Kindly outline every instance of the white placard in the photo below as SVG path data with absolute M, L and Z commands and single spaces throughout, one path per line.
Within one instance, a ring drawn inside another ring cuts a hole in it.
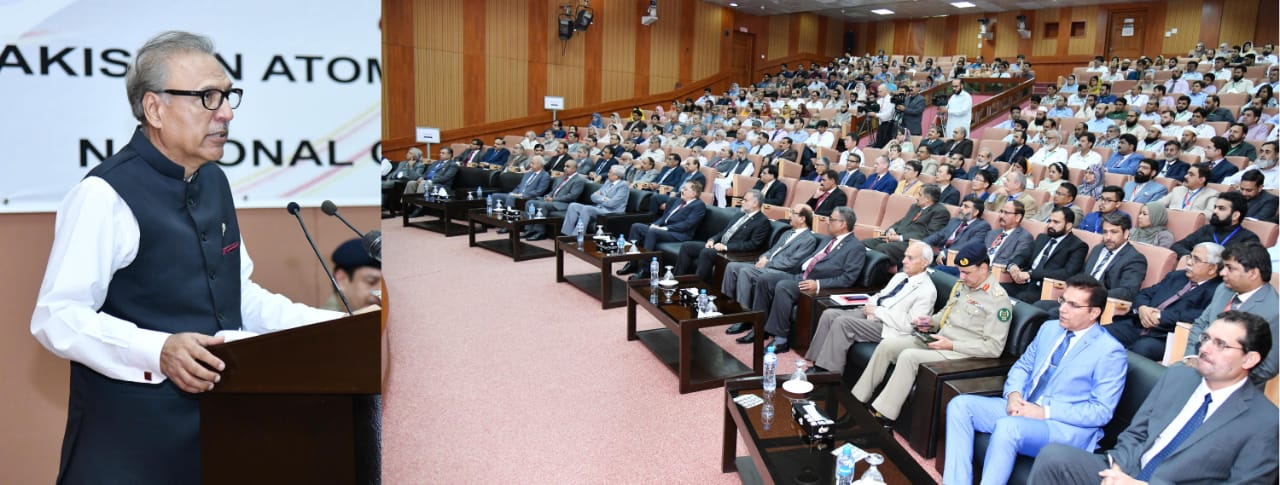
M 440 131 L 438 128 L 422 127 L 416 127 L 416 140 L 420 143 L 428 143 L 435 144 L 440 143 Z
M 327 198 L 342 206 L 377 205 L 382 111 L 380 3 L 372 0 L 282 0 L 278 1 L 228 0 L 213 6 L 155 0 L 0 0 L 0 103 L 0 148 L 0 212 L 53 212 L 65 194 L 95 166 L 128 143 L 137 125 L 126 97 L 124 73 L 144 41 L 166 30 L 184 30 L 210 37 L 234 87 L 244 89 L 243 102 L 235 111 L 223 157 L 217 161 L 228 177 L 239 208 L 281 207 L 291 200 L 305 206 L 317 206 Z
M 544 109 L 551 110 L 564 110 L 564 98 L 559 96 L 544 96 Z

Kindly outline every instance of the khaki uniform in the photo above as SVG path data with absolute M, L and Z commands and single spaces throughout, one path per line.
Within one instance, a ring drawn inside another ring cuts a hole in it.
M 852 390 L 852 394 L 861 402 L 868 402 L 876 388 L 884 378 L 890 364 L 896 364 L 893 372 L 883 390 L 872 404 L 874 408 L 887 418 L 896 420 L 915 380 L 919 364 L 934 361 L 975 357 L 986 358 L 998 357 L 1003 351 L 1012 315 L 1012 304 L 1008 295 L 994 276 L 989 276 L 978 289 L 970 289 L 961 282 L 957 282 L 945 307 L 931 318 L 935 327 L 942 326 L 938 334 L 953 341 L 954 350 L 932 350 L 914 336 L 890 338 L 881 342 Z

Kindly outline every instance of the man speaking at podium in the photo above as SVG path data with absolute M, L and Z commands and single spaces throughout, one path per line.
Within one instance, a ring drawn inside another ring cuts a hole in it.
M 222 158 L 230 123 L 242 97 L 216 58 L 210 39 L 185 32 L 167 32 L 150 39 L 137 53 L 126 74 L 127 96 L 139 125 L 128 145 L 96 167 L 66 195 L 57 212 L 54 243 L 31 323 L 31 332 L 39 342 L 56 355 L 71 360 L 69 408 L 57 483 L 192 484 L 200 482 L 199 413 L 197 394 L 214 388 L 225 365 L 204 347 L 224 342 L 218 332 L 240 330 L 262 333 L 338 318 L 344 314 L 311 308 L 265 290 L 249 280 L 254 266 L 242 242 L 228 179 L 215 161 Z

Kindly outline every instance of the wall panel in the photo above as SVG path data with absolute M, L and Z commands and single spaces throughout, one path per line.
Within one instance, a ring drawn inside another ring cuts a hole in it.
M 1057 36 L 1046 39 L 1044 37 L 1046 31 L 1045 26 L 1046 23 L 1058 23 L 1060 14 L 1060 9 L 1055 8 L 1036 11 L 1036 18 L 1032 34 L 1032 56 L 1052 56 L 1056 54 L 1057 50 Z M 1069 29 L 1069 25 L 1063 25 L 1059 23 L 1059 30 L 1064 28 Z
M 1168 31 L 1174 28 L 1178 28 L 1178 33 L 1164 39 L 1164 45 L 1161 52 L 1166 54 L 1179 53 L 1185 54 L 1193 49 L 1199 37 L 1200 29 L 1202 1 L 1198 0 L 1169 0 L 1166 5 L 1166 13 L 1164 30 Z
M 1096 55 L 1099 51 L 1097 44 L 1100 35 L 1105 36 L 1106 25 L 1099 25 L 1099 6 L 1094 5 L 1090 6 L 1076 6 L 1071 9 L 1071 22 L 1085 22 L 1084 37 L 1071 37 L 1068 46 L 1068 55 Z M 1063 26 L 1070 29 L 1070 24 Z
M 923 57 L 937 57 L 943 55 L 946 36 L 946 18 L 940 17 L 935 17 L 925 20 L 925 33 L 923 49 Z
M 827 22 L 826 33 L 823 47 L 822 54 L 834 57 L 843 55 L 843 38 L 845 30 L 844 22 L 838 19 L 827 17 L 823 17 L 822 21 Z
M 1255 40 L 1256 19 L 1259 13 L 1259 0 L 1231 0 L 1224 3 L 1219 42 L 1228 42 L 1235 46 L 1245 41 Z M 1276 0 L 1265 0 L 1274 4 Z M 1276 17 L 1272 17 L 1272 23 L 1276 21 Z
M 417 125 L 447 129 L 462 127 L 463 113 L 462 81 L 463 79 L 462 56 L 461 52 L 447 52 L 436 50 L 416 49 L 415 54 L 415 99 Z M 444 93 L 456 93 L 451 96 Z
M 566 110 L 583 106 L 584 96 L 585 39 L 577 35 L 568 41 L 562 41 L 555 35 L 558 19 L 553 15 L 549 15 L 544 24 L 551 34 L 547 46 L 547 91 L 545 95 L 564 97 Z
M 971 60 L 976 58 L 979 54 L 978 41 L 977 37 L 979 30 L 979 25 L 977 21 L 981 16 L 977 14 L 969 14 L 957 16 L 958 24 L 956 30 L 957 41 L 955 47 L 955 55 L 962 55 Z
M 788 42 L 790 30 L 790 16 L 786 15 L 777 15 L 768 17 L 767 52 L 767 59 L 776 59 L 789 55 L 789 47 Z
M 1007 61 L 1015 58 L 1018 53 L 1018 45 L 1020 38 L 1017 32 L 1017 16 L 1021 13 L 1018 11 L 1013 11 L 1009 12 L 1001 12 L 994 17 L 996 20 L 996 34 L 994 42 L 995 55 Z
M 875 38 L 871 43 L 870 50 L 875 53 L 883 49 L 887 55 L 895 55 L 900 53 L 894 51 L 894 42 L 896 30 L 894 22 L 890 21 L 882 22 L 876 24 Z
M 463 48 L 462 35 L 462 20 L 463 0 L 442 0 L 429 2 L 419 2 L 414 10 L 414 43 L 419 48 L 453 52 L 462 52 Z
M 815 14 L 807 13 L 805 14 L 796 14 L 799 18 L 799 40 L 798 53 L 818 53 L 818 25 L 819 17 Z
M 528 109 L 527 97 L 528 61 L 528 23 L 526 19 L 528 14 L 528 3 L 520 0 L 487 0 L 486 11 L 485 38 L 486 66 L 485 73 L 486 121 L 496 121 L 526 116 Z
M 696 5 L 692 74 L 693 79 L 703 79 L 712 75 L 720 70 L 720 52 L 722 35 L 721 28 L 723 10 L 711 3 L 698 1 Z
M 606 33 L 603 37 L 602 80 L 602 102 L 634 97 L 634 80 L 636 60 L 636 39 L 637 31 L 640 27 L 639 14 L 632 1 L 622 0 L 605 0 L 605 9 L 609 14 L 596 21 L 601 29 Z
M 640 29 L 651 29 L 651 43 L 649 63 L 649 92 L 641 94 L 651 94 L 672 90 L 678 81 L 680 49 L 680 24 L 677 18 L 672 17 L 660 20 L 653 25 Z M 681 10 L 674 0 L 665 3 L 663 8 L 670 12 L 675 12 Z

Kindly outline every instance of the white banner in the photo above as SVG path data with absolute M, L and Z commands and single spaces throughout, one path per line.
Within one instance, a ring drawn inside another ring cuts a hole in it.
M 381 9 L 378 0 L 227 0 L 216 2 L 137 0 L 0 0 L 0 193 L 0 212 L 42 212 L 55 210 L 63 195 L 96 164 L 128 143 L 138 123 L 131 115 L 123 75 L 137 48 L 154 35 L 167 30 L 185 30 L 210 37 L 235 86 L 244 89 L 243 102 L 235 112 L 221 165 L 230 179 L 239 208 L 282 207 L 292 200 L 311 207 L 328 198 L 341 206 L 379 205 L 379 142 L 381 138 Z

